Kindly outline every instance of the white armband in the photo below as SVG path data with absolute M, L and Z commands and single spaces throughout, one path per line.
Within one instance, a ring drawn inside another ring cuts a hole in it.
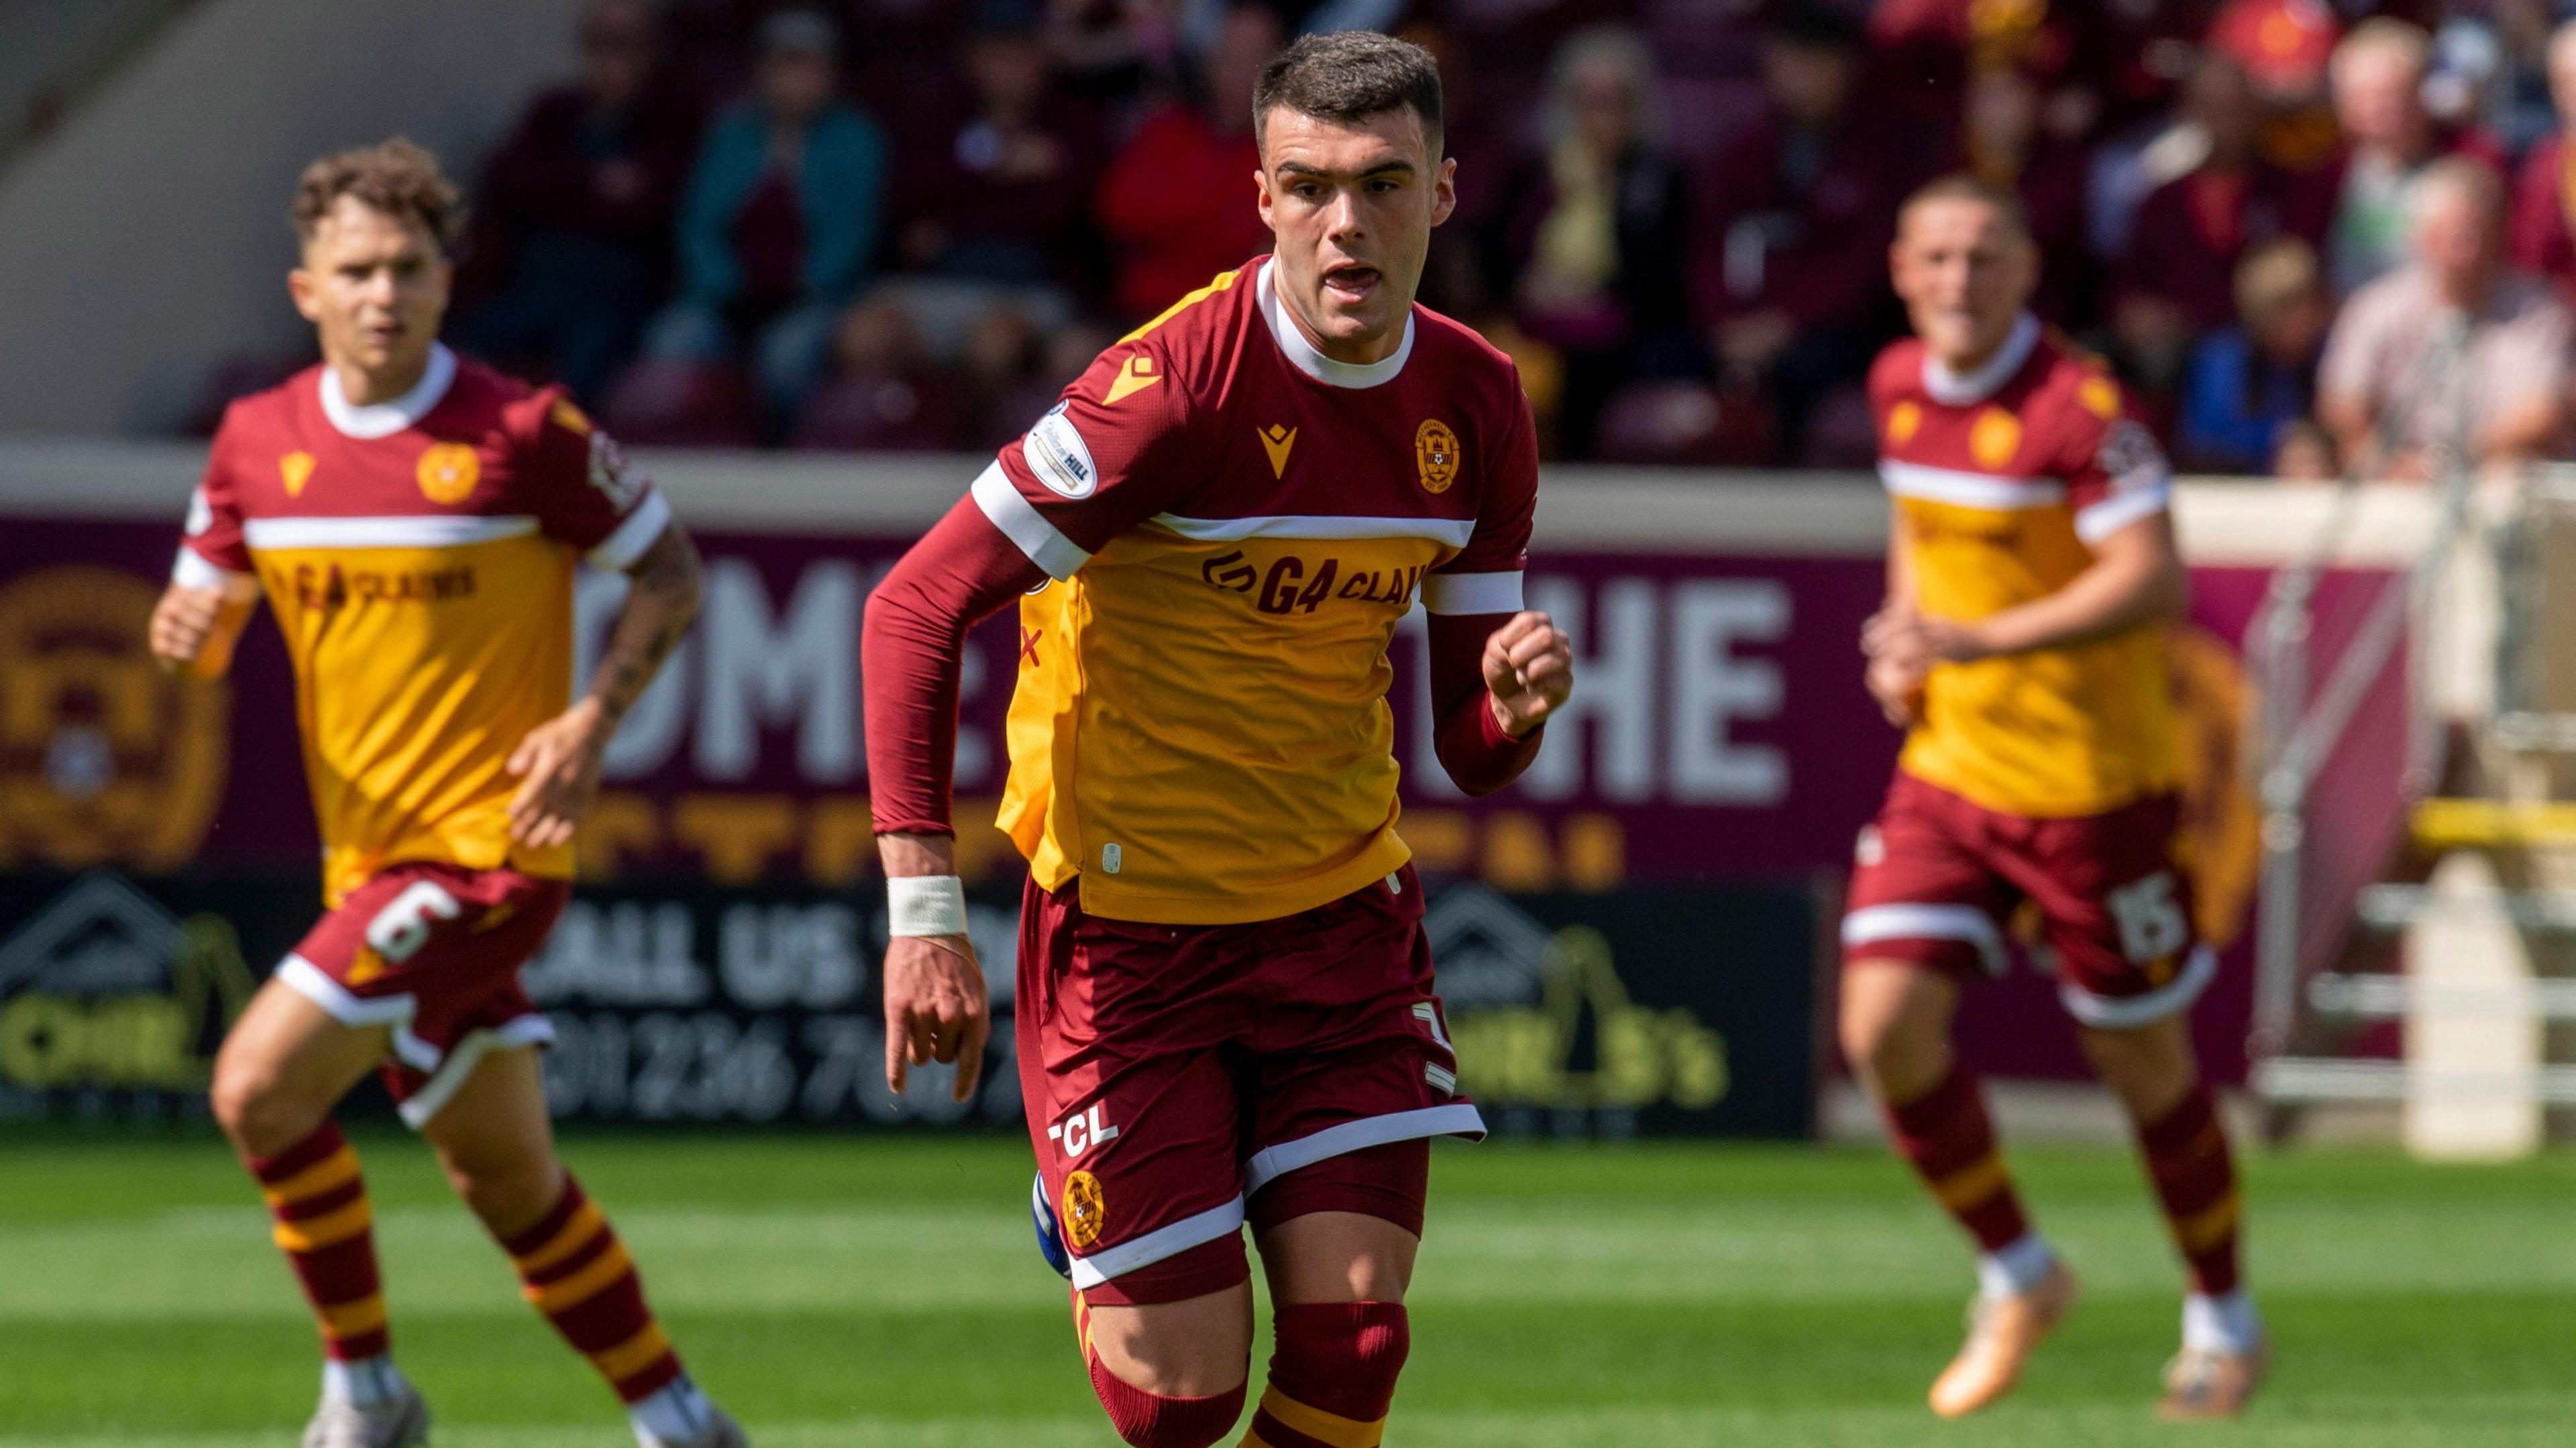
M 889 933 L 892 937 L 927 937 L 967 935 L 966 903 L 960 876 L 888 877 Z

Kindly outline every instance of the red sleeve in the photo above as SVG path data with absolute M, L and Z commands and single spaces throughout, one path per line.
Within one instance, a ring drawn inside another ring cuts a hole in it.
M 231 464 L 238 429 L 237 410 L 229 410 L 210 445 L 207 466 L 199 485 L 192 493 L 184 525 L 182 546 L 174 565 L 173 581 L 195 588 L 223 587 L 225 574 L 246 575 L 253 571 Z
M 547 388 L 516 406 L 521 494 L 546 535 L 580 549 L 594 566 L 615 572 L 632 566 L 667 529 L 673 516 L 666 499 L 626 458 L 621 448 L 557 388 Z
M 2087 545 L 2097 543 L 2132 523 L 2168 509 L 2172 482 L 2171 467 L 2153 433 L 2136 417 L 2123 390 L 2106 372 L 2094 371 L 2080 379 L 2066 413 L 2072 420 L 2067 447 L 2060 461 L 2076 531 Z
M 1488 475 L 1474 532 L 1461 553 L 1424 576 L 1423 601 L 1428 614 L 1435 753 L 1455 784 L 1469 796 L 1491 793 L 1520 776 L 1537 752 L 1544 727 L 1516 740 L 1505 734 L 1493 714 L 1480 663 L 1487 640 L 1521 609 L 1523 576 L 1538 487 L 1533 418 L 1527 398 L 1515 386 L 1492 472 Z
M 863 613 L 861 655 L 865 735 L 874 827 L 880 833 L 952 834 L 951 793 L 962 643 L 970 628 L 1047 579 L 1045 573 L 989 522 L 972 499 L 962 499 L 901 559 L 869 596 Z
M 1519 777 L 1536 755 L 1544 734 L 1544 725 L 1517 740 L 1504 733 L 1490 706 L 1490 692 L 1483 680 L 1481 661 L 1486 641 L 1512 617 L 1511 613 L 1468 615 L 1430 615 L 1428 637 L 1435 724 L 1434 752 L 1453 782 L 1468 796 L 1484 795 L 1504 787 Z
M 1181 504 L 1212 470 L 1194 465 L 1186 382 L 1154 335 L 1106 349 L 1025 436 L 1009 443 L 971 489 L 971 497 L 990 523 L 1051 577 L 1068 578 L 1108 541 L 1146 519 Z

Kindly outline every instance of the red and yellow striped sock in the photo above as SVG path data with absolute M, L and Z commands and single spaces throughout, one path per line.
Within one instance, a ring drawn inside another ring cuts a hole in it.
M 604 1216 L 567 1171 L 560 1200 L 535 1225 L 502 1241 L 522 1278 L 524 1295 L 574 1349 L 588 1358 L 625 1403 L 634 1404 L 680 1376 L 681 1364 L 646 1303 L 634 1264 Z
M 2152 1181 L 2178 1247 L 2188 1263 L 2195 1290 L 2212 1298 L 2234 1292 L 2240 1281 L 2238 1244 L 2242 1203 L 2229 1144 L 2205 1084 L 2196 1084 L 2188 1095 L 2157 1122 L 2139 1124 L 2138 1136 Z
M 272 1237 L 285 1254 L 315 1312 L 326 1356 L 337 1361 L 360 1361 L 387 1353 L 390 1340 L 378 1266 L 372 1243 L 372 1218 L 358 1157 L 335 1124 L 327 1120 L 304 1139 L 276 1155 L 248 1161 L 274 1220 Z
M 1397 1380 L 1409 1352 L 1409 1318 L 1400 1302 L 1281 1305 L 1274 1314 L 1276 1344 L 1266 1390 L 1239 1448 L 1377 1448 L 1383 1438 Z
M 2024 1238 L 2031 1229 L 1998 1149 L 1976 1078 L 1956 1063 L 1940 1083 L 1914 1099 L 1887 1109 L 1893 1145 L 1915 1168 L 1935 1197 L 1988 1253 L 1995 1252 Z

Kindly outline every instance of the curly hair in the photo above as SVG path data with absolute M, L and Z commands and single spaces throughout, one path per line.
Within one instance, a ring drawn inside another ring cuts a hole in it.
M 461 220 L 460 192 L 444 175 L 434 154 L 407 139 L 397 137 L 372 146 L 348 149 L 316 159 L 302 172 L 290 212 L 299 239 L 309 242 L 341 197 L 351 197 L 373 210 L 419 223 L 445 248 L 453 243 Z

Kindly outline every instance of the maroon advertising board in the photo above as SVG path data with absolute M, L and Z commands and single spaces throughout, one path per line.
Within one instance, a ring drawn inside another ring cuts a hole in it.
M 1485 800 L 1457 797 L 1433 761 L 1424 719 L 1421 633 L 1408 626 L 1391 653 L 1406 836 L 1426 873 L 1518 892 L 1591 892 L 1714 881 L 1818 882 L 1829 895 L 1885 784 L 1899 741 L 1861 688 L 1857 635 L 1883 588 L 1876 558 L 1685 552 L 1546 551 L 1531 562 L 1527 593 L 1577 637 L 1581 687 L 1527 779 Z M 256 624 L 228 682 L 172 681 L 144 658 L 141 630 L 176 540 L 174 527 L 129 520 L 20 518 L 0 530 L 0 870 L 71 872 L 105 866 L 145 875 L 308 871 L 317 857 L 285 660 L 271 629 Z M 858 629 L 868 590 L 910 540 L 897 532 L 704 532 L 705 611 L 675 661 L 631 715 L 611 752 L 602 802 L 584 837 L 584 871 L 600 883 L 687 879 L 723 886 L 845 886 L 864 880 L 871 863 L 860 703 Z M 2192 625 L 2175 631 L 2172 654 L 2188 732 L 2188 813 L 2206 931 L 2228 945 L 2228 969 L 2197 1021 L 2215 1075 L 2241 1080 L 2250 983 L 2245 941 L 2257 858 L 2254 808 L 2239 782 L 2242 724 L 2251 703 L 2238 652 L 2267 576 L 2261 568 L 2200 569 Z M 979 629 L 968 651 L 957 768 L 962 862 L 984 885 L 1004 884 L 1019 862 L 989 822 L 1004 772 L 999 733 L 1016 653 L 1007 616 Z M 2081 1069 L 2051 992 L 2034 973 L 1989 987 L 1962 1023 L 1969 1052 L 2000 1074 L 2067 1076 Z M 580 597 L 584 653 L 597 644 L 622 581 L 586 576 Z M 2329 593 L 2377 588 L 2383 574 L 2330 579 Z M 2362 778 L 2381 762 L 2366 749 L 2347 766 Z

